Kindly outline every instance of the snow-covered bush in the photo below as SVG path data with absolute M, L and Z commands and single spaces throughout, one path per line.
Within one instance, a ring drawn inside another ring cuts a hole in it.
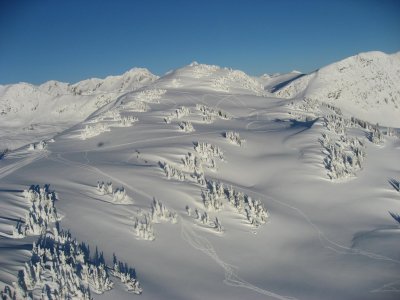
M 178 217 L 176 213 L 172 212 L 168 209 L 166 207 L 164 204 L 154 198 L 152 203 L 151 210 L 152 222 L 157 223 L 162 221 L 167 222 L 173 223 L 173 224 L 177 223 L 177 219 Z
M 172 120 L 177 119 L 179 119 L 185 116 L 187 116 L 191 114 L 190 109 L 184 106 L 181 107 L 177 109 L 172 113 L 168 116 L 164 118 L 164 121 L 168 124 L 170 124 Z
M 216 169 L 216 163 L 215 158 L 216 158 L 222 161 L 224 158 L 222 150 L 217 146 L 207 143 L 194 142 L 194 148 L 201 160 L 201 162 L 205 164 L 212 169 Z
M 193 217 L 196 221 L 209 228 L 214 230 L 219 233 L 223 232 L 223 228 L 220 221 L 219 220 L 216 216 L 213 222 L 207 212 L 201 212 L 200 210 L 196 209 L 194 214 Z M 187 210 L 189 216 L 193 216 L 191 214 L 191 208 L 188 206 L 186 206 L 186 212 Z
M 150 90 L 145 90 L 140 92 L 136 94 L 136 100 L 144 102 L 157 103 L 158 103 L 161 98 L 167 91 L 164 89 L 148 89 Z
M 175 118 L 179 119 L 185 116 L 191 115 L 190 114 L 190 109 L 184 106 L 181 107 L 175 110 L 175 112 L 173 114 Z
M 122 204 L 131 203 L 132 199 L 128 196 L 124 187 L 119 187 L 114 190 L 113 191 L 113 186 L 112 182 L 106 182 L 106 183 L 98 181 L 97 184 L 97 190 L 100 195 L 111 195 L 112 197 L 112 201 L 113 203 Z
M 182 160 L 182 162 L 184 166 L 186 169 L 187 170 L 191 172 L 202 172 L 202 167 L 201 160 L 195 155 L 191 152 L 188 152 Z
M 244 141 L 244 140 L 241 139 L 239 133 L 232 131 L 228 131 L 224 133 L 224 136 L 230 143 L 235 144 L 239 146 L 243 146 L 242 145 Z
M 108 182 L 104 183 L 105 182 L 99 182 L 98 180 L 97 185 L 97 191 L 102 195 L 109 195 L 113 194 L 113 187 L 112 182 Z
M 37 186 L 32 185 L 29 189 L 23 192 L 25 199 L 29 201 L 30 205 L 29 211 L 26 214 L 24 223 L 18 222 L 15 229 L 13 233 L 14 237 L 21 238 L 27 235 L 39 235 L 45 232 L 48 228 L 49 224 L 53 223 L 60 220 L 56 209 L 54 205 L 56 198 L 55 193 L 49 190 L 49 184 L 42 187 L 35 185 Z
M 125 117 L 121 117 L 117 126 L 124 127 L 129 127 L 133 125 L 134 123 L 138 121 L 138 118 L 133 116 L 123 116 Z
M 29 150 L 33 151 L 34 150 L 43 150 L 47 148 L 47 142 L 43 140 L 42 140 L 37 143 L 31 143 L 29 146 Z
M 226 112 L 220 109 L 214 108 L 201 104 L 196 104 L 196 109 L 201 112 L 202 116 L 204 122 L 208 123 L 212 123 L 216 118 L 221 118 L 219 119 L 227 120 L 231 119 L 231 116 Z
M 81 135 L 81 139 L 85 140 L 96 136 L 99 135 L 104 132 L 110 131 L 110 130 L 109 126 L 105 123 L 97 123 L 93 125 L 86 125 L 84 129 L 82 130 Z
M 169 164 L 165 162 L 163 163 L 159 162 L 160 167 L 164 170 L 165 174 L 166 175 L 168 179 L 175 179 L 181 181 L 185 181 L 187 177 L 182 171 Z
M 262 203 L 258 200 L 253 200 L 251 197 L 240 192 L 235 191 L 232 187 L 224 189 L 227 198 L 230 204 L 236 208 L 240 212 L 245 215 L 247 219 L 253 226 L 257 227 L 267 222 L 268 217 L 268 211 L 264 207 Z
M 245 216 L 249 222 L 251 224 L 256 227 L 260 226 L 262 224 L 266 223 L 268 216 L 268 211 L 264 207 L 262 203 L 258 200 L 254 200 L 249 196 L 235 190 L 231 187 L 226 187 L 221 183 L 207 180 L 206 189 L 202 191 L 202 196 L 204 205 L 207 210 L 219 210 L 223 208 L 223 204 L 222 200 L 228 201 L 237 211 Z
M 143 214 L 145 215 L 139 217 L 135 217 L 134 222 L 133 228 L 135 233 L 138 238 L 151 241 L 155 239 L 154 229 L 152 223 L 152 219 L 151 215 L 147 214 Z
M 121 188 L 116 188 L 114 192 L 113 193 L 113 202 L 116 203 L 127 203 L 131 201 L 131 198 L 128 196 L 124 187 L 119 187 Z
M 195 130 L 191 122 L 189 121 L 182 121 L 181 123 L 180 121 L 179 127 L 182 131 L 190 133 L 188 132 L 194 132 Z

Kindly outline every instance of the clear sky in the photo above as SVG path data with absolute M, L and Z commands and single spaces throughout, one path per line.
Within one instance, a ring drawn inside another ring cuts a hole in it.
M 122 1 L 116 0 L 64 0 L 0 0 L 0 84 L 24 81 L 37 84 L 52 79 L 69 82 L 75 82 L 86 78 L 120 74 L 133 67 L 146 67 L 152 72 L 159 75 L 195 61 L 240 69 L 252 75 L 298 70 L 308 72 L 332 62 L 360 52 L 376 50 L 392 53 L 400 50 L 400 0 L 272 0 L 159 0 Z

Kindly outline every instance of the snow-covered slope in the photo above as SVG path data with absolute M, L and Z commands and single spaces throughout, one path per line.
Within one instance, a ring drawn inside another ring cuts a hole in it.
M 0 283 L 3 299 L 58 299 L 220 299 L 395 300 L 399 296 L 400 176 L 399 156 L 400 150 L 399 128 L 386 129 L 358 119 L 345 116 L 334 106 L 315 100 L 298 98 L 290 100 L 275 97 L 265 91 L 261 81 L 238 71 L 195 63 L 169 73 L 139 90 L 127 92 L 93 112 L 89 117 L 50 139 L 1 154 L 0 167 Z
M 257 79 L 263 84 L 265 90 L 269 92 L 273 92 L 277 90 L 281 87 L 300 77 L 305 75 L 298 71 L 292 71 L 292 72 L 280 74 L 264 74 Z
M 119 76 L 110 76 L 104 79 L 89 79 L 73 84 L 54 81 L 49 81 L 38 86 L 25 83 L 6 85 L 0 87 L 0 125 L 2 127 L 0 148 L 15 148 L 27 143 L 50 135 L 67 128 L 84 119 L 97 109 L 114 100 L 125 93 L 135 90 L 155 81 L 158 77 L 152 74 L 146 69 L 135 68 Z
M 275 95 L 286 98 L 306 98 L 331 104 L 341 109 L 347 115 L 354 116 L 375 123 L 387 126 L 400 127 L 400 52 L 393 54 L 387 54 L 375 51 L 363 53 L 350 57 L 322 68 L 310 74 L 301 77 L 276 90 Z

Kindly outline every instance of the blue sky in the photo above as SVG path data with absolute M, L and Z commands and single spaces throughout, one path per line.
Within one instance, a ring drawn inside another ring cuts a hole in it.
M 360 52 L 376 50 L 392 53 L 400 50 L 400 0 L 338 0 L 332 1 L 302 0 L 212 0 L 185 1 L 171 0 L 158 1 L 134 0 L 129 1 L 53 0 L 0 0 L 0 84 L 24 81 L 37 84 L 52 79 L 69 82 L 74 82 L 91 77 L 103 77 L 113 74 L 120 74 L 133 67 L 145 67 L 159 75 L 195 61 L 240 69 L 252 75 L 298 70 L 308 72 L 332 62 Z

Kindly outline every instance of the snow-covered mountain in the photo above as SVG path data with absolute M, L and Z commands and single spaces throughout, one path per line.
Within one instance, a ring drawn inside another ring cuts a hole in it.
M 356 117 L 386 126 L 400 127 L 400 52 L 393 54 L 386 54 L 381 52 L 374 51 L 359 54 L 329 65 L 307 75 L 300 77 L 275 91 L 276 96 L 287 98 L 296 98 L 300 97 L 323 102 L 331 104 L 339 108 L 347 115 Z
M 0 126 L 4 129 L 1 133 L 1 148 L 15 148 L 31 141 L 29 137 L 36 139 L 55 134 L 57 131 L 61 131 L 83 120 L 93 112 L 128 92 L 136 90 L 155 81 L 158 77 L 152 74 L 146 69 L 134 68 L 119 76 L 110 76 L 104 79 L 94 78 L 71 84 L 55 81 L 49 81 L 37 86 L 26 83 L 22 83 L 0 86 Z M 19 134 L 15 134 L 16 130 Z
M 21 112 L 34 118 L 38 124 L 49 124 L 49 137 L 31 141 L 28 145 L 0 154 L 0 294 L 2 299 L 218 299 L 397 300 L 399 295 L 400 177 L 400 127 L 389 128 L 375 125 L 372 113 L 364 120 L 357 115 L 346 115 L 334 104 L 298 95 L 290 100 L 272 94 L 308 76 L 295 72 L 258 78 L 233 69 L 192 63 L 157 79 L 149 74 L 133 81 L 131 76 L 86 81 L 79 86 L 50 82 L 38 87 L 22 85 L 14 95 L 33 103 L 32 95 L 40 105 L 33 112 L 19 102 L 9 104 L 19 109 L 7 112 L 4 118 L 23 120 Z M 78 103 L 112 95 L 111 99 L 87 109 L 87 117 L 73 119 L 75 108 L 68 108 L 65 117 L 71 110 L 70 125 L 54 136 L 57 121 L 54 111 L 66 91 Z M 55 118 L 49 123 L 39 107 Z M 395 125 L 397 116 L 387 115 L 387 121 Z M 3 136 L 7 128 L 0 124 Z

